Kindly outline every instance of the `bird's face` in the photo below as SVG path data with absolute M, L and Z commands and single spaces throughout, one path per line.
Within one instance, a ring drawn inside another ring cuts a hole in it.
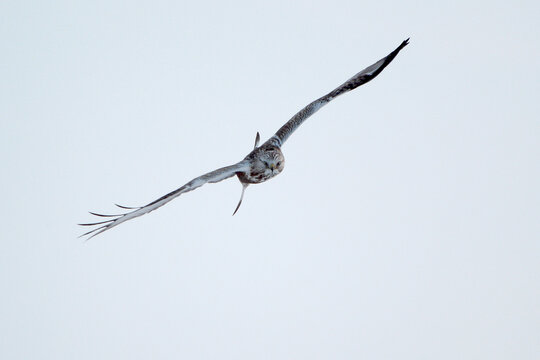
M 284 157 L 280 149 L 275 147 L 270 147 L 272 148 L 265 149 L 259 157 L 260 163 L 266 176 L 271 177 L 278 175 L 282 171 L 284 167 Z

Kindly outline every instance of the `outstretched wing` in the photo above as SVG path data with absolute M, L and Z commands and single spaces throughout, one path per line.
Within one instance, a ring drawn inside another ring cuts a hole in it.
M 89 212 L 93 215 L 101 217 L 111 218 L 111 219 L 99 222 L 92 223 L 78 224 L 84 226 L 89 226 L 102 225 L 82 235 L 83 236 L 92 234 L 87 240 L 126 221 L 140 216 L 150 212 L 162 206 L 182 194 L 193 190 L 207 183 L 215 183 L 224 180 L 233 176 L 237 173 L 247 171 L 249 167 L 249 163 L 245 160 L 236 164 L 218 169 L 198 177 L 192 180 L 181 187 L 142 207 L 133 208 L 117 205 L 119 208 L 133 210 L 126 213 L 115 215 L 106 215 Z
M 308 118 L 325 105 L 335 98 L 368 82 L 377 76 L 395 57 L 400 51 L 404 47 L 408 44 L 409 39 L 405 39 L 392 53 L 358 73 L 334 90 L 309 104 L 297 113 L 270 138 L 266 143 L 280 147 L 297 128 Z

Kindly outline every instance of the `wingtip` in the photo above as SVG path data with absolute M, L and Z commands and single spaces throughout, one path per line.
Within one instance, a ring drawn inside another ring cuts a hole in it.
M 401 46 L 400 44 L 399 49 L 401 49 L 407 45 L 409 44 L 410 37 L 406 39 L 401 43 Z
M 89 211 L 90 214 L 95 216 L 102 217 L 120 217 L 125 214 L 117 214 L 113 215 L 109 214 L 101 214 L 93 212 L 91 212 Z
M 102 222 L 88 223 L 80 223 L 76 225 L 83 226 L 91 226 L 103 224 L 113 222 L 116 220 L 114 219 L 110 219 L 112 220 L 100 221 Z
M 79 238 L 89 235 L 99 230 L 101 230 L 105 228 L 107 226 L 102 226 L 87 232 L 83 234 L 78 237 Z M 95 234 L 90 237 L 90 238 L 94 236 L 95 236 Z
M 132 210 L 140 209 L 142 207 L 129 207 L 117 204 L 114 204 L 118 207 L 123 209 Z
M 98 235 L 107 230 L 107 228 L 105 228 L 93 234 L 84 240 L 85 244 L 87 242 L 94 237 Z

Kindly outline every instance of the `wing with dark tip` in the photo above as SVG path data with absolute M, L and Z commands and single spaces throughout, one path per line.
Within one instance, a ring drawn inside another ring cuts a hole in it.
M 271 137 L 267 142 L 275 146 L 281 146 L 296 129 L 308 118 L 325 105 L 337 97 L 362 85 L 375 78 L 397 55 L 408 43 L 409 39 L 406 39 L 391 53 L 377 62 L 358 73 L 341 85 L 329 93 L 314 101 L 305 107 L 296 114 Z
M 91 235 L 87 240 L 126 221 L 146 214 L 162 206 L 182 194 L 193 190 L 207 183 L 215 183 L 224 180 L 233 176 L 237 173 L 249 170 L 249 163 L 245 160 L 236 164 L 218 169 L 198 177 L 179 188 L 144 206 L 140 207 L 129 207 L 117 205 L 120 208 L 133 211 L 115 215 L 101 214 L 90 212 L 90 214 L 100 217 L 110 219 L 98 222 L 78 224 L 82 226 L 93 226 L 102 225 L 81 235 L 80 237 Z

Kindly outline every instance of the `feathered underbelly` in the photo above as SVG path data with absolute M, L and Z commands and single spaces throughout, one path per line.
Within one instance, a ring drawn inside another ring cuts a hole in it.
M 264 182 L 277 175 L 279 173 L 275 172 L 274 173 L 270 172 L 260 171 L 261 172 L 255 171 L 251 171 L 253 172 L 237 173 L 237 175 L 240 181 L 244 183 L 255 184 Z

